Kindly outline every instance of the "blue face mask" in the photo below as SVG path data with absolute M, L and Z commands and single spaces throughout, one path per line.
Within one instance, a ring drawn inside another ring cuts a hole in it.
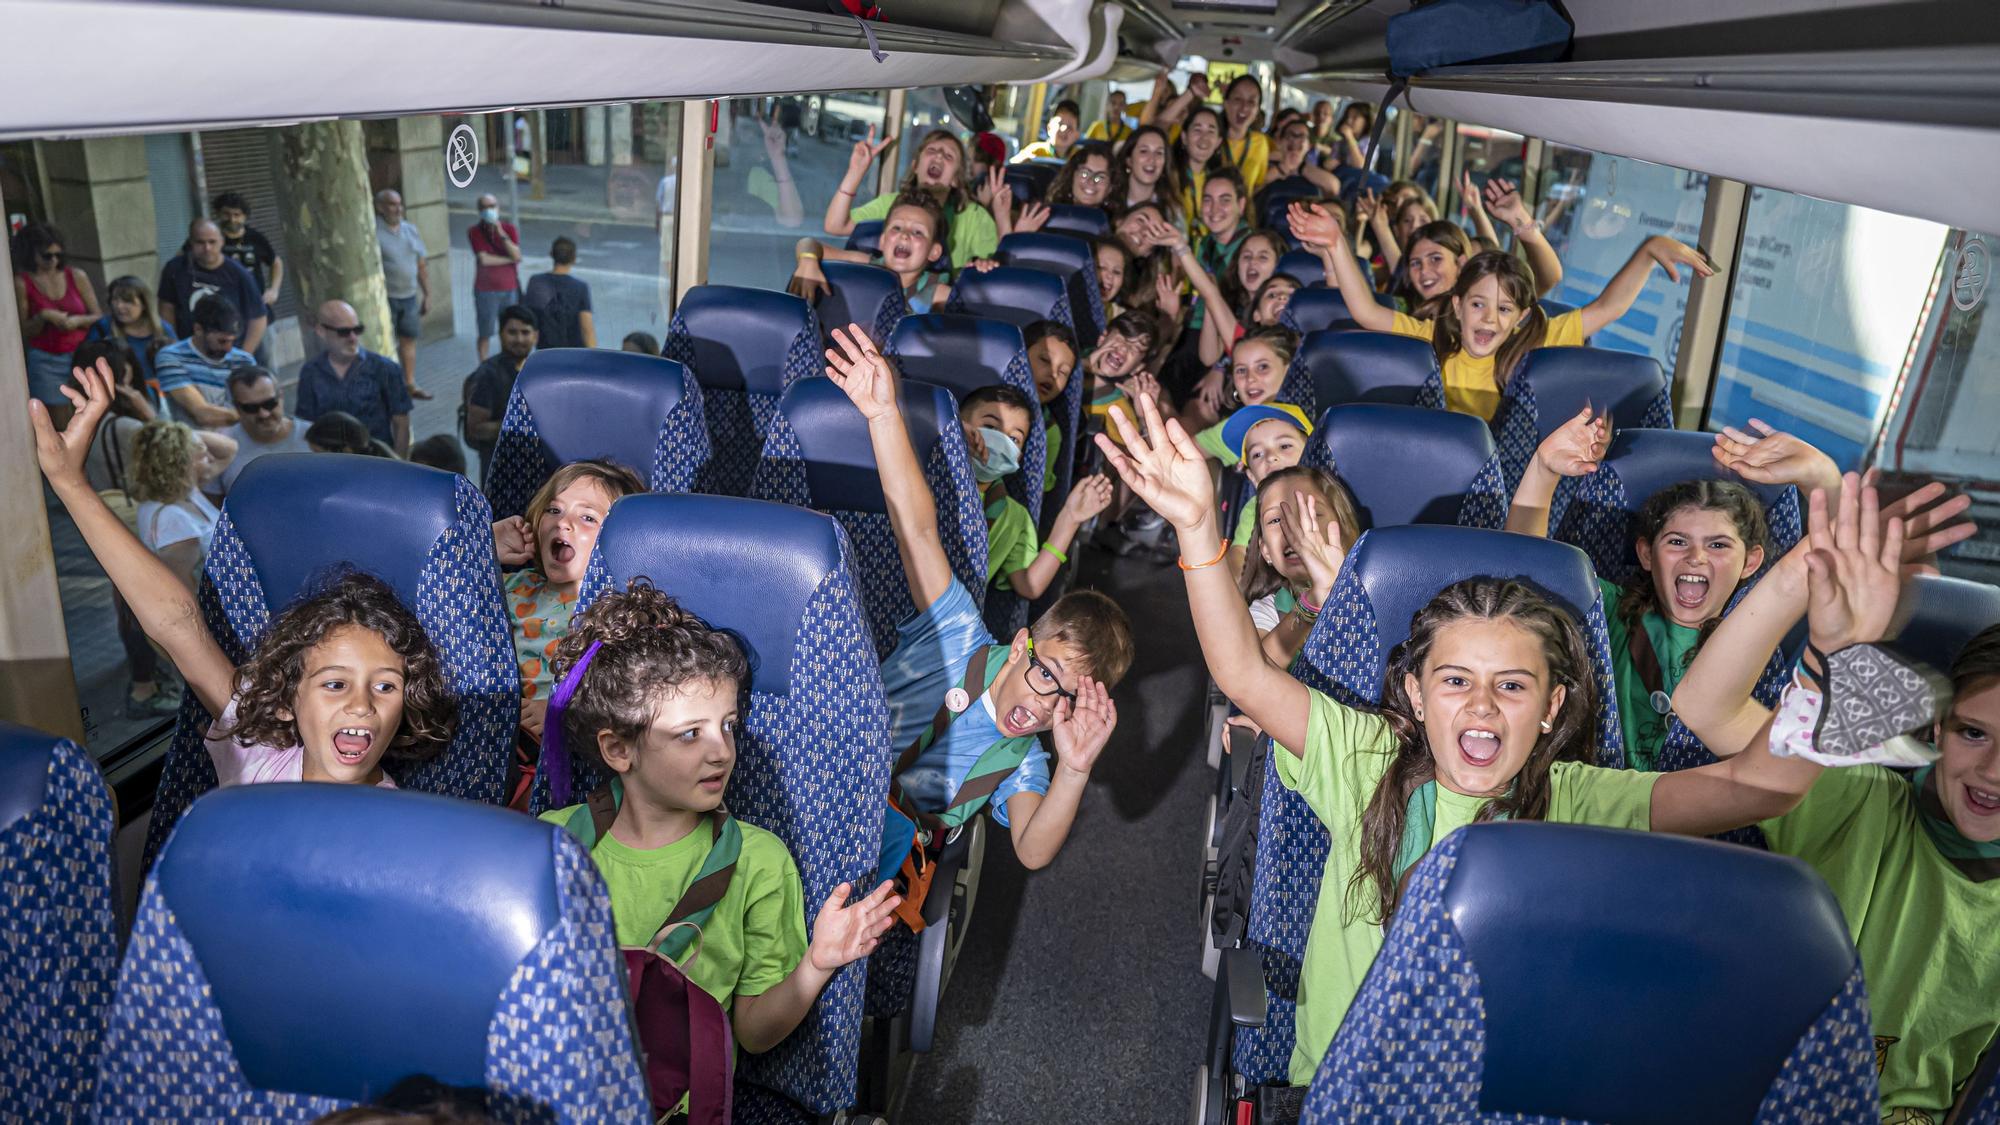
M 499 213 L 497 208 L 485 208 L 480 211 L 480 216 L 483 222 L 489 223 L 497 223 L 499 218 Z
M 1021 456 L 1020 446 L 1009 436 L 1002 431 L 981 426 L 978 431 L 984 443 L 986 454 L 983 460 L 975 461 L 974 470 L 976 480 L 983 484 L 998 480 L 1018 470 L 1020 466 Z

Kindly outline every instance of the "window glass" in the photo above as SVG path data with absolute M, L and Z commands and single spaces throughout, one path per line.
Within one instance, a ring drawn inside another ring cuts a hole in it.
M 1673 167 L 1549 143 L 1541 178 L 1541 195 L 1536 212 L 1563 267 L 1563 281 L 1549 298 L 1575 308 L 1593 301 L 1646 238 L 1663 233 L 1693 246 L 1698 240 L 1708 177 Z M 1593 346 L 1654 356 L 1671 375 L 1675 368 L 1688 290 L 1688 274 L 1677 284 L 1656 267 L 1631 310 L 1589 340 Z
M 1472 201 L 1466 196 L 1465 181 L 1469 176 L 1474 193 L 1482 191 L 1486 182 L 1496 176 L 1519 185 L 1524 182 L 1524 138 L 1516 134 L 1493 128 L 1460 123 L 1456 126 L 1458 182 L 1451 185 L 1449 210 L 1453 220 L 1470 233 L 1479 234 L 1471 209 Z
M 1759 188 L 1751 191 L 1727 327 L 1708 418 L 1710 428 L 1745 424 L 1752 416 L 1812 441 L 1847 469 L 1859 466 L 1876 433 L 1891 389 L 1906 365 L 1948 230 L 1928 221 Z
M 1389 137 L 1384 140 L 1392 149 L 1390 156 L 1399 160 L 1400 178 L 1414 181 L 1435 199 L 1440 198 L 1438 178 L 1441 165 L 1441 146 L 1445 131 L 1451 123 L 1443 118 L 1412 113 L 1410 152 L 1407 158 L 1399 158 L 1393 151 L 1393 143 Z
M 112 311 L 109 282 L 135 276 L 155 298 L 189 242 L 190 223 L 211 213 L 217 197 L 241 211 L 248 231 L 231 234 L 252 276 L 238 303 L 268 305 L 239 338 L 276 377 L 280 436 L 266 444 L 226 421 L 239 399 L 227 387 L 195 388 L 204 405 L 225 411 L 204 419 L 190 406 L 154 400 L 147 409 L 185 417 L 250 449 L 291 447 L 325 412 L 354 410 L 302 392 L 308 367 L 326 363 L 317 311 L 329 300 L 346 304 L 339 322 L 360 326 L 360 347 L 400 369 L 393 381 L 413 394 L 400 425 L 388 401 L 362 420 L 372 442 L 396 452 L 435 436 L 479 479 L 481 459 L 464 441 L 459 414 L 467 381 L 486 355 L 505 354 L 499 313 L 517 302 L 537 306 L 538 345 L 559 341 L 617 348 L 628 333 L 643 332 L 657 349 L 670 312 L 681 104 L 646 103 L 486 114 L 323 122 L 267 128 L 11 142 L 0 153 L 0 189 L 24 225 L 57 217 L 69 264 L 87 279 L 102 309 Z M 167 729 L 166 705 L 133 698 L 175 678 L 133 626 L 121 629 L 109 584 L 59 503 L 49 508 L 63 610 L 89 747 L 99 757 L 113 756 Z M 104 464 L 102 486 L 138 489 L 138 464 Z M 17 190 L 13 177 L 37 166 L 47 171 L 48 198 Z M 214 297 L 200 279 L 168 300 L 191 309 Z M 391 236 L 377 235 L 388 200 L 381 191 L 393 191 L 401 214 Z M 226 496 L 227 471 L 196 486 L 207 496 Z M 490 224 L 481 218 L 482 201 L 498 212 Z M 392 271 L 385 275 L 383 245 L 390 246 Z
M 766 98 L 736 98 L 721 103 L 715 147 L 707 278 L 714 284 L 780 288 L 793 269 L 797 239 L 803 235 L 820 235 L 824 211 L 841 183 L 856 144 L 866 139 L 872 127 L 879 144 L 886 134 L 884 97 L 880 90 Z M 875 197 L 877 163 L 871 165 L 851 203 L 858 205 Z M 899 160 L 902 142 L 881 159 Z

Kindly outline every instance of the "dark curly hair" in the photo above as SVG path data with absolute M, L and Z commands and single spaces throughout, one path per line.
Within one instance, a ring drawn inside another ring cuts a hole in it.
M 726 680 L 742 689 L 750 671 L 742 646 L 729 633 L 712 628 L 642 577 L 633 579 L 627 591 L 602 594 L 572 620 L 568 633 L 557 645 L 552 664 L 560 681 L 595 641 L 603 645 L 591 659 L 562 718 L 562 744 L 570 753 L 603 767 L 597 732 L 607 730 L 623 741 L 636 744 L 655 717 L 662 697 L 698 680 Z
M 282 712 L 295 712 L 308 652 L 344 626 L 358 627 L 378 634 L 404 661 L 404 696 L 401 726 L 385 755 L 386 762 L 413 766 L 435 757 L 445 749 L 457 728 L 458 708 L 444 666 L 419 621 L 387 584 L 372 575 L 344 569 L 333 573 L 279 614 L 251 658 L 240 669 L 235 724 L 223 733 L 244 743 L 286 749 L 302 744 L 295 720 L 281 717 Z

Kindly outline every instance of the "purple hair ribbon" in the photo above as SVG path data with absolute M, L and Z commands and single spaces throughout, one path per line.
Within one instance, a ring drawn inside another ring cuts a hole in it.
M 543 731 L 543 765 L 553 808 L 561 808 L 570 804 L 573 775 L 572 760 L 563 743 L 563 724 L 564 714 L 572 700 L 592 659 L 602 646 L 602 641 L 593 641 L 573 668 L 569 670 L 552 694 L 547 708 Z

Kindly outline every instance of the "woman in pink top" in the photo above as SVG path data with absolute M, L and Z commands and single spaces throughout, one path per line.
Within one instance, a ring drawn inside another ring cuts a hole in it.
M 61 233 L 48 224 L 30 224 L 15 239 L 15 286 L 20 323 L 27 343 L 27 363 L 31 396 L 47 404 L 56 418 L 66 420 L 69 404 L 60 391 L 69 372 L 70 356 L 83 341 L 91 325 L 102 315 L 88 277 L 66 265 Z
M 148 637 L 164 649 L 202 705 L 217 718 L 206 741 L 222 785 L 291 780 L 391 786 L 383 765 L 409 766 L 438 755 L 451 740 L 458 714 L 441 661 L 415 617 L 380 579 L 348 572 L 277 614 L 260 646 L 239 670 L 205 627 L 194 593 L 126 527 L 92 488 L 83 466 L 113 397 L 110 364 L 73 372 L 82 390 L 62 388 L 77 413 L 59 432 L 45 403 L 29 403 L 40 467 L 118 592 L 128 601 Z

